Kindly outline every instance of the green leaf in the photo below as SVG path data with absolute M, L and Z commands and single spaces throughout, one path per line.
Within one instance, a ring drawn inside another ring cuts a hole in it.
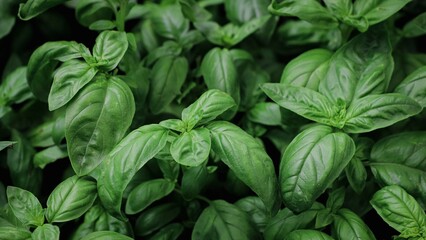
M 103 162 L 103 173 L 98 180 L 98 190 L 99 196 L 106 210 L 113 216 L 119 219 L 125 219 L 121 214 L 121 204 L 123 192 L 128 184 L 139 169 L 141 168 L 161 150 L 163 149 L 167 142 L 168 130 L 158 125 L 146 125 L 133 131 L 122 140 L 109 154 Z
M 142 183 L 133 189 L 130 193 L 127 199 L 125 210 L 126 214 L 135 214 L 142 211 L 154 202 L 158 200 L 163 198 L 168 195 L 174 190 L 175 184 L 169 180 L 163 179 L 153 179 L 155 180 L 150 180 Z
M 353 14 L 361 17 L 365 18 L 370 26 L 385 20 L 397 12 L 404 7 L 408 3 L 412 0 L 358 0 L 354 2 Z
M 236 45 L 258 30 L 267 23 L 271 16 L 267 15 L 257 18 L 255 18 L 246 22 L 239 27 L 235 27 L 234 25 L 230 24 L 226 25 L 223 29 L 224 33 L 222 40 L 224 42 L 224 46 L 231 47 L 229 46 L 234 46 Z
M 9 0 L 11 1 L 1 1 L 0 4 L 0 16 L 1 14 L 0 20 L 1 18 L 0 25 L 0 39 L 8 35 L 12 29 L 15 24 L 16 19 L 15 14 L 13 8 L 13 1 Z
M 81 1 L 78 1 L 75 8 L 75 14 L 76 18 L 81 25 L 88 27 L 93 23 L 100 20 L 105 20 L 112 19 L 114 14 L 113 9 L 110 4 L 106 1 L 102 0 L 85 0 Z
M 183 168 L 183 175 L 181 185 L 181 189 L 183 197 L 187 200 L 191 200 L 193 199 L 200 194 L 201 191 L 205 188 L 208 183 L 210 179 L 210 175 L 205 164 L 201 164 L 201 165 L 195 167 L 191 167 Z
M 102 31 L 96 39 L 95 44 L 93 48 L 93 55 L 96 59 L 98 68 L 103 71 L 110 71 L 117 67 L 117 66 L 123 57 L 128 48 L 128 42 L 126 34 L 127 33 L 115 31 Z
M 151 110 L 154 114 L 158 114 L 174 100 L 180 93 L 181 88 L 186 79 L 189 67 L 187 59 L 183 57 L 166 56 L 159 59 L 155 64 L 151 72 L 151 81 L 149 95 L 149 106 Z
M 80 239 L 83 240 L 131 240 L 133 239 L 127 236 L 116 232 L 110 231 L 96 231 L 98 232 L 94 232 L 87 235 Z
M 31 239 L 31 232 L 25 229 L 12 227 L 8 226 L 1 226 L 0 229 L 0 239 L 15 240 L 26 240 Z
M 269 1 L 265 0 L 224 0 L 226 15 L 229 20 L 236 24 L 243 24 L 248 21 L 252 19 L 260 17 L 265 15 L 269 15 L 268 8 Z
M 226 93 L 216 89 L 212 89 L 205 92 L 193 103 L 186 108 L 182 112 L 182 121 L 187 124 L 187 130 L 191 130 L 194 126 L 201 125 L 205 124 L 213 120 L 219 116 L 227 110 L 235 106 L 235 101 L 231 96 Z
M 363 221 L 357 214 L 348 209 L 340 209 L 334 217 L 333 227 L 332 229 L 333 235 L 337 237 L 338 240 L 356 240 L 361 239 L 370 240 L 374 240 L 376 239 L 374 235 L 367 225 Z
M 213 48 L 205 55 L 202 61 L 201 66 L 201 72 L 204 78 L 206 84 L 209 89 L 218 89 L 227 93 L 232 96 L 236 103 L 238 104 L 240 100 L 240 96 L 239 85 L 237 78 L 237 70 L 233 61 L 232 57 L 230 53 L 227 49 Z
M 174 160 L 180 164 L 187 166 L 197 166 L 201 164 L 207 160 L 210 153 L 211 144 L 211 140 L 209 130 L 205 128 L 197 128 L 183 133 L 176 138 L 172 143 L 170 149 L 171 154 Z
M 197 240 L 206 240 L 221 239 L 225 240 L 238 239 L 244 240 L 245 239 L 258 239 L 258 234 L 253 227 L 248 215 L 237 207 L 223 200 L 216 200 L 211 202 L 209 207 L 204 210 L 198 219 L 194 227 L 192 234 L 192 239 Z
M 53 79 L 53 73 L 59 61 L 67 61 L 71 59 L 80 58 L 81 56 L 81 49 L 83 46 L 75 42 L 58 41 L 56 42 L 48 42 L 37 48 L 32 54 L 29 60 L 27 70 L 27 80 L 31 90 L 38 99 L 42 101 L 47 102 L 48 97 L 51 86 Z
M 265 228 L 269 221 L 270 219 L 270 215 L 269 217 L 268 211 L 265 206 L 261 199 L 258 197 L 251 196 L 240 199 L 236 202 L 235 203 L 235 207 L 236 206 L 248 214 L 252 223 L 254 223 L 256 227 L 259 232 L 264 232 Z
M 64 158 L 68 156 L 68 155 L 65 143 L 64 145 L 56 146 L 56 145 L 43 150 L 35 154 L 33 159 L 33 163 L 38 167 L 42 169 L 48 164 L 51 163 L 55 162 L 56 160 Z
M 415 115 L 421 112 L 422 108 L 418 103 L 410 98 L 398 93 L 391 93 L 387 94 L 377 94 L 367 96 L 354 101 L 347 110 L 346 121 L 343 131 L 350 133 L 358 133 L 369 132 L 381 128 L 387 127 L 395 123 Z
M 330 58 L 334 55 L 331 51 L 324 49 L 314 49 L 305 52 L 293 59 L 287 64 L 282 73 L 280 82 L 284 84 L 301 87 L 305 87 L 316 91 L 321 81 L 324 81 L 325 76 L 328 69 Z
M 129 87 L 121 79 L 114 77 L 105 78 L 106 76 L 101 75 L 92 82 L 84 87 L 69 105 L 66 110 L 65 137 L 66 135 L 68 151 L 72 166 L 77 175 L 81 176 L 90 173 L 102 162 L 104 158 L 124 136 L 132 121 L 135 109 L 133 96 Z
M 90 178 L 84 177 L 73 176 L 68 178 L 56 186 L 56 187 L 49 196 L 47 202 L 46 218 L 49 223 L 56 222 L 65 222 L 76 219 L 83 215 L 93 204 L 97 197 L 96 182 Z
M 295 137 L 289 145 L 281 158 L 279 180 L 281 187 L 281 192 L 285 205 L 293 211 L 297 212 L 301 212 L 310 208 L 314 202 L 335 180 L 340 175 L 355 153 L 355 145 L 353 141 L 347 134 L 340 132 L 333 132 L 332 128 L 327 126 L 319 125 L 305 130 Z
M 116 23 L 110 20 L 99 20 L 90 24 L 89 29 L 92 30 L 102 31 L 105 30 L 110 30 L 116 27 Z
M 71 60 L 66 62 L 55 72 L 53 81 L 51 89 L 48 97 L 49 109 L 51 111 L 58 109 L 66 104 L 86 85 L 93 79 L 97 72 L 97 70 L 86 63 L 78 60 Z
M 33 240 L 47 240 L 45 239 L 54 240 L 59 240 L 60 235 L 60 231 L 59 227 L 54 225 L 48 224 L 44 224 L 44 225 L 37 227 L 32 234 L 32 236 L 31 236 Z
M 361 160 L 357 159 L 358 158 L 353 158 L 348 164 L 345 169 L 345 173 L 351 187 L 356 193 L 361 194 L 365 186 L 366 181 L 367 177 L 367 173 L 366 169 Z
M 149 240 L 177 240 L 184 230 L 184 226 L 182 224 L 178 223 L 173 223 L 166 226 L 159 230 L 156 234 L 149 238 Z
M 405 95 L 413 99 L 419 103 L 422 107 L 426 107 L 426 67 L 421 67 L 409 75 L 396 87 L 394 91 L 397 93 L 400 93 Z
M 67 1 L 69 0 L 27 0 L 25 3 L 21 3 L 19 6 L 18 17 L 23 20 L 29 20 L 35 17 L 44 12 L 50 8 L 54 7 Z
M 290 233 L 285 239 L 286 240 L 303 240 L 307 239 L 314 240 L 333 240 L 333 238 L 326 234 L 322 232 L 315 230 L 310 230 L 305 229 L 301 230 L 296 230 Z
M 182 120 L 178 119 L 167 119 L 165 120 L 160 122 L 159 125 L 165 128 L 179 132 L 184 132 L 186 131 L 186 127 L 185 124 Z
M 254 107 L 249 110 L 247 116 L 249 120 L 258 123 L 265 125 L 272 126 L 276 126 L 281 124 L 281 113 L 279 105 L 275 103 L 267 102 L 261 102 L 257 104 Z
M 426 226 L 426 216 L 424 211 L 412 196 L 407 193 L 404 189 L 395 185 L 387 186 L 376 192 L 370 202 L 373 207 L 386 223 L 387 223 L 393 228 L 402 233 L 408 229 L 416 229 L 420 230 Z
M 324 2 L 326 6 L 334 15 L 340 19 L 347 16 L 351 14 L 353 6 L 352 0 L 324 0 Z
M 313 121 L 337 127 L 342 128 L 344 123 L 342 114 L 338 112 L 340 110 L 323 95 L 315 91 L 308 88 L 292 86 L 279 83 L 268 83 L 262 85 L 263 91 L 275 102 L 279 105 L 304 117 Z
M 0 104 L 10 105 L 14 104 L 18 104 L 32 98 L 33 96 L 32 92 L 31 92 L 28 84 L 26 75 L 27 69 L 26 67 L 18 67 L 13 71 L 9 74 L 7 76 L 2 82 L 0 86 Z
M 281 1 L 273 0 L 269 6 L 268 9 L 272 14 L 282 16 L 295 16 L 301 19 L 311 23 L 320 27 L 329 28 L 333 28 L 337 27 L 338 23 L 337 19 L 324 7 L 318 1 L 314 0 L 285 0 Z
M 240 179 L 256 193 L 262 200 L 269 211 L 273 214 L 277 211 L 279 205 L 278 185 L 272 160 L 267 154 L 263 148 L 255 139 L 238 127 L 228 122 L 219 121 L 210 124 L 206 127 L 211 131 L 212 145 L 212 149 L 219 157 L 236 175 Z
M 157 6 L 152 10 L 150 18 L 155 32 L 159 35 L 166 38 L 179 40 L 181 36 L 184 33 L 189 29 L 189 22 L 183 15 L 179 4 L 166 4 Z
M 9 205 L 12 210 L 14 214 L 24 225 L 29 226 L 39 226 L 43 225 L 44 221 L 44 212 L 42 207 L 40 203 L 36 197 L 30 192 L 20 188 L 11 186 L 7 186 L 7 196 Z
M 404 25 L 403 30 L 403 35 L 408 38 L 417 37 L 426 34 L 426 12 L 420 14 L 410 21 Z
M 402 187 L 413 196 L 419 198 L 419 201 L 426 205 L 426 132 L 407 132 L 391 135 L 382 139 L 375 144 L 372 149 L 371 154 L 370 166 L 376 180 L 380 183 L 386 185 L 398 185 Z
M 326 208 L 327 208 L 331 209 L 333 213 L 338 211 L 343 206 L 345 198 L 345 188 L 343 187 L 338 187 L 340 188 L 333 189 L 329 194 L 326 204 Z
M 213 16 L 210 12 L 206 10 L 202 7 L 200 5 L 197 1 L 193 0 L 179 0 L 179 4 L 180 4 L 183 15 L 188 19 L 193 22 L 200 22 L 207 21 Z
M 355 37 L 343 46 L 333 55 L 329 61 L 328 71 L 319 85 L 319 92 L 326 96 L 331 101 L 336 102 L 340 99 L 345 101 L 347 107 L 355 100 L 371 94 L 380 94 L 386 92 L 393 70 L 392 49 L 387 30 L 383 27 L 377 27 Z
M 10 141 L 0 141 L 0 151 L 3 150 L 8 147 L 13 146 L 13 144 L 15 144 L 18 142 Z
M 167 224 L 172 221 L 179 215 L 180 211 L 180 207 L 175 203 L 164 203 L 166 204 L 159 205 L 148 209 L 141 213 L 141 214 L 137 219 L 135 225 L 135 234 L 138 236 L 145 236 L 150 234 L 161 228 Z

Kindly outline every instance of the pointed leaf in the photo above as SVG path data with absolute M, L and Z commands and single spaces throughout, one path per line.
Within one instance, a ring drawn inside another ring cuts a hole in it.
M 30 192 L 20 188 L 11 186 L 7 186 L 7 196 L 9 205 L 12 210 L 14 214 L 24 225 L 29 226 L 41 226 L 44 222 L 44 212 L 42 207 L 38 199 Z
M 333 231 L 338 240 L 356 240 L 361 239 L 370 240 L 374 240 L 376 239 L 374 235 L 367 225 L 363 221 L 357 214 L 348 209 L 342 209 L 337 212 L 334 218 L 333 227 Z
M 211 144 L 211 140 L 209 130 L 205 128 L 197 128 L 183 133 L 176 138 L 172 143 L 170 149 L 171 154 L 175 161 L 182 165 L 189 166 L 197 166 L 201 164 L 206 161 L 210 153 Z
M 93 48 L 93 55 L 96 59 L 98 64 L 99 69 L 103 71 L 110 71 L 117 67 L 117 66 L 123 57 L 128 47 L 128 42 L 126 34 L 127 33 L 115 31 L 102 31 L 96 39 L 96 42 Z
M 60 230 L 58 226 L 49 224 L 44 224 L 44 225 L 37 227 L 32 234 L 32 239 L 35 240 L 47 240 L 45 239 L 54 240 L 59 240 L 60 234 Z

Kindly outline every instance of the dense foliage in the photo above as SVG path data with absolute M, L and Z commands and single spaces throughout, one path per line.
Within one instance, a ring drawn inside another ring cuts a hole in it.
M 0 42 L 2 47 L 0 97 L 0 239 L 69 239 L 73 240 L 120 239 L 268 240 L 319 239 L 426 239 L 426 99 L 426 2 L 418 0 L 166 0 L 159 1 L 111 0 L 0 0 Z

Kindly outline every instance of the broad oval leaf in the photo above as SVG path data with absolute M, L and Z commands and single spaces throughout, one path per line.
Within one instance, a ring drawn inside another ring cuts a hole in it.
M 353 158 L 348 164 L 346 168 L 345 169 L 345 173 L 349 183 L 352 188 L 356 193 L 361 194 L 365 186 L 367 177 L 367 172 L 365 167 L 361 161 L 362 160 L 356 159 L 358 158 Z
M 344 123 L 342 115 L 337 107 L 323 95 L 311 89 L 303 87 L 299 87 L 277 83 L 268 83 L 262 85 L 263 91 L 275 102 L 279 105 L 308 119 L 321 123 L 337 127 L 342 128 Z
M 374 240 L 376 239 L 373 233 L 360 217 L 355 213 L 348 209 L 340 209 L 334 217 L 333 226 L 333 235 L 337 237 L 338 240 L 356 240 L 361 239 L 370 240 Z
M 53 81 L 51 89 L 48 98 L 49 110 L 52 111 L 57 109 L 63 106 L 69 102 L 81 89 L 93 79 L 97 72 L 97 70 L 86 63 L 78 60 L 71 60 L 66 62 L 55 72 Z
M 370 202 L 373 207 L 382 218 L 385 222 L 398 231 L 402 233 L 407 229 L 415 229 L 419 230 L 426 226 L 426 216 L 424 211 L 421 207 L 412 196 L 407 193 L 404 189 L 396 185 L 388 186 L 376 192 Z
M 217 239 L 226 240 L 238 239 L 245 240 L 258 239 L 259 237 L 252 224 L 247 214 L 234 205 L 222 200 L 215 200 L 210 203 L 210 206 L 205 209 L 200 216 L 195 224 L 192 234 L 192 239 L 197 240 L 213 240 Z
M 282 157 L 280 165 L 280 173 L 279 178 L 283 200 L 287 207 L 296 212 L 301 212 L 310 208 L 314 202 L 335 180 L 340 175 L 355 153 L 355 145 L 351 137 L 344 133 L 340 132 L 333 132 L 333 128 L 326 126 L 320 125 L 306 129 L 294 138 L 285 151 Z
M 426 204 L 426 132 L 406 132 L 392 135 L 382 139 L 375 144 L 372 149 L 371 154 L 370 166 L 376 180 L 380 183 L 386 185 L 399 185 L 412 195 L 417 198 L 424 204 Z
M 198 196 L 203 189 L 207 184 L 209 182 L 209 178 L 210 176 L 207 167 L 203 164 L 198 166 L 194 167 L 183 168 L 183 175 L 181 185 L 182 196 L 187 200 L 191 200 Z
M 44 224 L 44 225 L 37 227 L 32 234 L 32 236 L 31 236 L 33 240 L 48 240 L 46 239 L 53 240 L 59 240 L 60 238 L 60 230 L 58 226 L 50 224 Z
M 202 94 L 197 100 L 182 111 L 182 121 L 187 122 L 187 130 L 191 130 L 194 126 L 201 125 L 209 122 L 213 120 L 219 116 L 227 110 L 235 106 L 235 102 L 233 98 L 228 94 L 220 90 L 216 89 L 211 89 Z
M 185 81 L 189 68 L 187 59 L 183 57 L 166 56 L 159 59 L 155 64 L 151 72 L 151 79 L 149 95 L 149 106 L 151 110 L 154 114 L 158 114 L 174 100 L 180 93 L 181 88 Z
M 142 211 L 151 204 L 156 201 L 168 195 L 174 190 L 175 184 L 169 180 L 163 179 L 155 179 L 153 180 L 145 181 L 133 189 L 130 193 L 127 199 L 125 210 L 126 214 L 135 214 Z
M 135 225 L 135 234 L 138 236 L 145 236 L 150 234 L 161 228 L 167 224 L 172 221 L 179 215 L 180 211 L 180 207 L 175 203 L 164 203 L 166 204 L 159 205 L 148 209 L 141 213 L 137 219 Z
M 306 229 L 296 230 L 292 232 L 287 236 L 286 235 L 285 240 L 303 240 L 307 239 L 314 240 L 333 240 L 333 238 L 325 233 L 316 230 Z
M 237 70 L 230 53 L 228 49 L 213 48 L 205 55 L 202 61 L 201 66 L 201 72 L 204 78 L 206 84 L 209 89 L 218 89 L 227 93 L 234 99 L 237 104 L 240 102 L 240 96 L 239 85 L 237 77 Z
M 7 186 L 7 195 L 8 203 L 13 213 L 24 225 L 29 226 L 41 226 L 44 222 L 44 212 L 42 207 L 40 203 L 36 197 L 30 192 L 20 188 L 11 186 Z
M 9 226 L 0 226 L 0 239 L 21 240 L 26 240 L 31 239 L 31 233 L 30 231 L 26 229 Z
M 56 42 L 48 42 L 37 48 L 32 54 L 29 60 L 27 68 L 27 80 L 31 90 L 38 99 L 42 101 L 47 102 L 48 97 L 51 86 L 53 79 L 53 73 L 59 61 L 66 61 L 72 59 L 81 57 L 81 45 L 75 42 L 58 41 Z
M 159 230 L 156 234 L 149 238 L 149 240 L 175 240 L 179 239 L 180 235 L 182 234 L 184 230 L 184 226 L 182 224 L 178 223 L 173 223 L 166 226 Z
M 349 108 L 347 109 L 346 120 L 343 130 L 349 133 L 358 133 L 369 132 L 377 129 L 386 127 L 417 114 L 421 112 L 422 108 L 418 103 L 410 98 L 398 93 L 390 93 L 386 94 L 369 95 L 353 101 Z
M 98 68 L 103 71 L 110 71 L 117 67 L 117 66 L 123 57 L 128 47 L 128 42 L 127 37 L 125 32 L 111 31 L 102 31 L 96 39 L 95 44 L 93 48 L 93 55 L 96 59 Z
M 317 90 L 319 85 L 321 81 L 324 81 L 325 76 L 328 69 L 329 61 L 333 54 L 332 52 L 326 49 L 315 49 L 304 52 L 300 55 L 289 62 L 284 69 L 281 78 L 280 83 L 294 86 L 305 87 L 313 90 Z
M 259 197 L 250 196 L 241 199 L 236 202 L 235 203 L 235 207 L 236 206 L 248 214 L 252 223 L 254 223 L 256 227 L 259 232 L 264 232 L 265 228 L 268 223 L 270 219 L 270 216 L 263 202 Z
M 125 235 L 112 231 L 96 231 L 98 232 L 94 232 L 87 235 L 80 239 L 83 240 L 131 240 L 133 239 Z
M 97 198 L 96 183 L 92 178 L 84 177 L 72 176 L 59 184 L 52 192 L 49 196 L 47 202 L 46 218 L 50 223 L 55 222 L 65 222 L 76 219 L 83 215 L 92 205 Z
M 102 167 L 102 174 L 98 180 L 98 191 L 100 199 L 108 212 L 113 216 L 119 219 L 125 219 L 121 213 L 121 203 L 124 190 L 138 170 L 143 166 L 159 152 L 163 149 L 167 142 L 168 130 L 158 125 L 146 125 L 133 131 L 122 140 L 109 154 L 104 161 Z
M 79 23 L 85 27 L 89 27 L 93 23 L 100 20 L 112 19 L 114 14 L 113 10 L 108 2 L 101 0 L 87 0 L 83 1 L 78 1 L 75 8 L 75 16 Z
M 419 103 L 422 107 L 426 107 L 426 66 L 418 69 L 405 78 L 395 89 L 394 91 L 405 95 L 413 99 Z
M 355 1 L 354 3 L 353 14 L 364 18 L 368 21 L 369 25 L 372 25 L 380 22 L 388 18 L 403 8 L 403 7 L 412 0 L 372 0 L 370 1 Z
M 247 118 L 251 121 L 262 124 L 272 126 L 277 126 L 281 124 L 281 114 L 280 107 L 278 104 L 269 102 L 261 102 L 255 105 L 248 111 Z
M 176 39 L 176 40 L 180 39 L 181 35 L 188 31 L 189 27 L 189 21 L 184 17 L 179 4 L 164 4 L 162 5 L 156 5 L 152 10 L 150 17 L 155 32 L 159 35 L 166 38 L 172 39 Z
M 187 166 L 197 166 L 201 164 L 207 160 L 210 153 L 211 144 L 211 140 L 209 130 L 205 128 L 197 128 L 183 133 L 177 137 L 172 143 L 170 147 L 170 152 L 174 160 L 180 164 Z
M 267 154 L 263 148 L 254 138 L 232 123 L 221 121 L 210 123 L 207 127 L 211 131 L 212 145 L 212 149 L 219 157 L 236 175 L 240 179 L 256 193 L 262 200 L 269 211 L 273 214 L 278 210 L 280 204 L 279 202 L 278 185 L 272 160 Z
M 18 16 L 20 19 L 25 20 L 29 20 L 48 10 L 48 9 L 68 1 L 69 0 L 28 0 L 24 3 L 21 3 L 19 7 Z
M 5 77 L 1 83 L 0 88 L 0 100 L 1 104 L 9 105 L 14 104 L 21 103 L 33 97 L 33 95 L 30 89 L 28 84 L 26 75 L 27 67 L 18 67 L 13 71 Z
M 226 0 L 224 1 L 226 13 L 227 18 L 236 24 L 242 24 L 252 19 L 260 17 L 265 15 L 269 15 L 268 8 L 269 1 L 265 0 Z
M 95 169 L 112 149 L 124 136 L 132 121 L 135 110 L 135 105 L 132 93 L 128 86 L 121 79 L 114 77 L 107 78 L 101 75 L 92 82 L 84 87 L 74 99 L 67 107 L 66 112 L 66 124 L 65 134 L 67 142 L 68 151 L 72 166 L 77 175 L 86 175 Z

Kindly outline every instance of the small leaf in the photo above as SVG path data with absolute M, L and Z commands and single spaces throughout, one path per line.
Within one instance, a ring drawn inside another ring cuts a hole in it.
M 59 240 L 60 236 L 60 231 L 59 227 L 54 225 L 48 224 L 44 224 L 44 225 L 37 227 L 32 234 L 32 239 L 35 240 L 48 240 L 46 239 L 53 240 Z
M 126 206 L 125 210 L 126 214 L 135 214 L 142 211 L 154 202 L 168 195 L 174 190 L 175 184 L 169 180 L 163 179 L 153 179 L 155 180 L 150 180 L 142 183 L 133 189 L 130 193 L 127 199 Z
M 333 227 L 332 230 L 334 234 L 338 240 L 356 240 L 361 239 L 370 240 L 374 240 L 376 239 L 374 235 L 367 225 L 363 221 L 357 214 L 348 209 L 340 209 L 334 217 Z
M 267 102 L 260 102 L 248 111 L 248 115 L 247 116 L 249 120 L 258 123 L 270 126 L 276 126 L 281 124 L 281 114 L 279 105 L 275 103 Z
M 24 3 L 20 3 L 19 8 L 18 15 L 20 19 L 25 20 L 29 20 L 35 17 L 44 12 L 50 8 L 54 7 L 63 3 L 67 1 L 68 0 L 28 0 Z
M 416 229 L 420 230 L 426 226 L 426 216 L 424 211 L 412 196 L 407 193 L 404 189 L 395 185 L 387 186 L 376 192 L 370 202 L 373 207 L 377 212 L 383 219 L 388 224 L 399 232 L 402 233 L 408 229 Z
M 117 67 L 117 66 L 123 57 L 128 47 L 128 42 L 126 34 L 124 32 L 112 31 L 102 31 L 96 39 L 96 42 L 93 48 L 93 55 L 96 59 L 97 63 L 99 69 L 103 71 L 110 71 Z
M 44 222 L 44 212 L 42 207 L 40 203 L 36 197 L 30 192 L 20 188 L 11 186 L 7 186 L 7 196 L 9 205 L 12 210 L 14 214 L 24 225 L 29 226 L 41 226 Z
M 93 204 L 97 197 L 96 182 L 89 178 L 85 177 L 80 178 L 77 176 L 73 176 L 60 183 L 52 192 L 48 197 L 47 204 L 46 217 L 49 223 L 56 222 L 65 222 L 76 219 L 83 215 Z
M 145 236 L 150 234 L 161 228 L 167 224 L 172 221 L 179 215 L 180 211 L 180 207 L 175 203 L 164 203 L 166 204 L 159 205 L 148 209 L 141 213 L 137 219 L 135 225 L 135 234 L 138 236 Z
M 197 240 L 230 239 L 228 240 L 234 239 L 249 240 L 258 238 L 258 234 L 254 229 L 248 215 L 237 207 L 222 200 L 216 200 L 211 202 L 209 207 L 204 210 L 198 219 L 194 227 L 192 234 L 192 239 Z
M 264 204 L 260 198 L 252 196 L 251 196 L 240 199 L 236 202 L 235 203 L 236 206 L 245 212 L 249 215 L 250 219 L 256 226 L 258 231 L 260 232 L 264 232 L 265 228 L 268 223 L 270 219 L 270 217 L 266 208 Z
M 56 160 L 64 158 L 68 156 L 67 151 L 65 143 L 64 145 L 56 146 L 56 145 L 43 150 L 35 154 L 33 160 L 34 164 L 38 167 L 42 169 L 48 164 L 51 163 L 55 162 Z
M 397 93 L 400 93 L 405 95 L 413 99 L 419 103 L 422 107 L 426 107 L 426 66 L 420 68 L 413 72 L 409 75 L 396 87 L 394 91 Z
M 397 12 L 404 7 L 408 3 L 412 0 L 373 0 L 371 1 L 355 1 L 354 4 L 353 14 L 358 16 L 362 16 L 364 18 L 368 20 L 369 26 L 380 22 L 388 18 Z
M 410 38 L 420 36 L 426 34 L 426 12 L 423 12 L 423 13 L 417 16 L 413 19 L 404 25 L 403 29 L 403 33 L 405 37 Z
M 28 84 L 26 75 L 27 71 L 27 67 L 18 67 L 13 71 L 9 74 L 3 80 L 0 86 L 0 104 L 8 105 L 21 103 L 32 98 L 33 96 Z
M 182 165 L 189 166 L 197 166 L 201 164 L 206 161 L 210 153 L 211 144 L 211 140 L 209 130 L 205 128 L 197 128 L 183 133 L 176 138 L 172 143 L 170 149 L 171 154 L 175 161 Z
M 10 141 L 0 141 L 0 151 L 3 150 L 8 147 L 13 146 L 13 144 L 15 144 L 18 142 Z

